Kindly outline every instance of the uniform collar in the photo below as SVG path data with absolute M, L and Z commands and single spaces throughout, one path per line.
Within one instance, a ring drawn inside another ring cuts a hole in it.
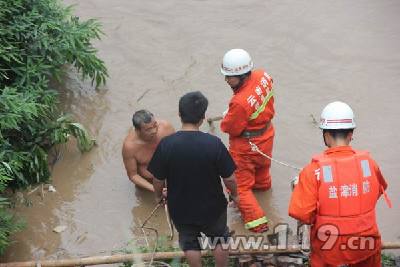
M 334 153 L 344 153 L 346 154 L 355 153 L 355 152 L 352 147 L 348 145 L 349 146 L 340 146 L 326 149 L 324 152 L 324 154 L 328 155 Z

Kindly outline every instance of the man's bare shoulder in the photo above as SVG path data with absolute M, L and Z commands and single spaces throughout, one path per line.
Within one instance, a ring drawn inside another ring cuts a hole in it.
M 164 137 L 172 134 L 175 133 L 175 130 L 171 123 L 165 120 L 157 119 L 158 125 L 159 125 L 159 129 L 160 137 Z
M 173 127 L 171 123 L 165 120 L 161 119 L 157 119 L 157 123 L 158 123 L 160 127 L 164 127 L 165 128 L 169 127 Z
M 134 156 L 134 155 L 137 151 L 139 147 L 138 141 L 138 137 L 137 136 L 133 130 L 130 130 L 128 134 L 125 138 L 123 143 L 122 152 L 124 157 L 127 156 Z

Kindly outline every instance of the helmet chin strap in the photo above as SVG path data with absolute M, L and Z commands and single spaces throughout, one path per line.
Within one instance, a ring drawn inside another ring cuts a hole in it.
M 244 74 L 239 76 L 238 76 L 240 80 L 239 81 L 238 85 L 234 87 L 231 87 L 234 92 L 238 91 L 237 90 L 241 88 L 244 83 L 244 82 L 248 75 Z
M 325 146 L 328 147 L 329 147 L 326 141 L 325 135 L 323 133 L 323 138 Z

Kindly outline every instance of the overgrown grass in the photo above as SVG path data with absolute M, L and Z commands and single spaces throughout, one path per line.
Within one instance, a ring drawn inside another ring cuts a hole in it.
M 78 17 L 72 15 L 72 7 L 64 7 L 59 0 L 0 0 L 0 217 L 0 254 L 9 242 L 9 235 L 19 228 L 18 224 L 13 223 L 12 217 L 7 214 L 6 209 L 8 204 L 2 193 L 6 187 L 23 188 L 31 184 L 46 182 L 50 176 L 48 161 L 48 151 L 54 145 L 64 143 L 72 136 L 76 137 L 79 148 L 83 151 L 88 151 L 94 145 L 94 141 L 83 127 L 64 114 L 57 108 L 59 104 L 57 91 L 50 87 L 49 80 L 53 78 L 61 80 L 64 64 L 71 64 L 81 73 L 83 78 L 89 78 L 96 87 L 105 83 L 107 72 L 104 62 L 96 56 L 96 50 L 91 44 L 92 39 L 99 39 L 101 35 L 100 25 L 96 20 L 80 21 Z

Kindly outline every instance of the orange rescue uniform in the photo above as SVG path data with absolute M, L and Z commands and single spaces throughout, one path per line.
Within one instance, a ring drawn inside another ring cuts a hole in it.
M 380 196 L 387 189 L 387 184 L 377 165 L 367 152 L 355 151 L 349 145 L 326 149 L 323 154 L 313 157 L 313 161 L 300 172 L 299 181 L 292 194 L 289 209 L 289 215 L 306 224 L 312 224 L 311 231 L 311 266 L 316 267 L 336 266 L 346 264 L 353 266 L 380 266 L 381 258 L 380 254 L 381 238 L 375 218 L 375 205 Z
M 268 223 L 264 213 L 253 194 L 252 189 L 268 190 L 271 187 L 270 160 L 261 155 L 257 152 L 251 150 L 249 140 L 258 146 L 261 151 L 268 155 L 272 154 L 274 132 L 274 128 L 271 121 L 274 116 L 273 79 L 263 70 L 253 70 L 249 77 L 239 89 L 235 91 L 233 96 L 230 101 L 228 111 L 221 123 L 221 130 L 229 134 L 229 149 L 237 167 L 235 172 L 240 200 L 239 207 L 247 229 L 256 229 Z M 249 137 L 243 137 L 244 132 L 258 132 L 257 136 Z

